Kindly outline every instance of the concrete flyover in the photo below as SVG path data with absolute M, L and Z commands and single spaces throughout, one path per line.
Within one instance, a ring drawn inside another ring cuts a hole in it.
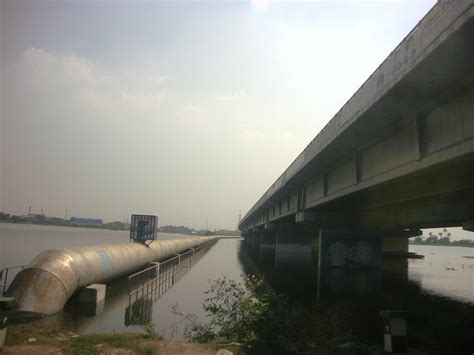
M 420 228 L 447 226 L 462 226 L 469 231 L 474 229 L 474 0 L 439 1 L 392 52 L 324 128 L 263 195 L 242 219 L 239 228 L 244 236 L 272 231 L 280 225 L 310 225 L 315 231 L 365 231 L 376 232 L 385 237 L 393 236 L 409 237 L 417 234 Z

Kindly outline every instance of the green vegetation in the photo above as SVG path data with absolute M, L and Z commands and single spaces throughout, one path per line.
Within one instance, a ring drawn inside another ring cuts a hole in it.
M 50 217 L 43 215 L 34 215 L 22 216 L 12 215 L 0 212 L 0 223 L 32 224 L 42 225 L 63 226 L 69 227 L 88 228 L 100 229 L 121 230 L 129 230 L 131 225 L 118 221 L 111 222 L 100 225 L 79 225 L 73 224 L 68 220 L 56 217 Z
M 441 232 L 437 235 L 430 232 L 428 236 L 424 239 L 421 237 L 417 237 L 412 240 L 410 244 L 419 245 L 432 245 L 447 246 L 470 247 L 474 247 L 474 240 L 462 239 L 464 240 L 456 240 L 450 241 L 451 234 L 445 229 L 443 229 L 443 232 Z
M 206 292 L 208 296 L 203 306 L 209 318 L 209 322 L 205 324 L 199 323 L 193 315 L 182 315 L 187 322 L 185 335 L 190 340 L 207 343 L 230 344 L 240 344 L 242 350 L 246 353 L 291 354 L 307 353 L 330 354 L 377 354 L 382 352 L 378 346 L 370 346 L 360 341 L 345 324 L 344 318 L 348 315 L 336 307 L 321 307 L 316 306 L 310 311 L 291 303 L 285 296 L 278 294 L 266 287 L 264 283 L 255 277 L 245 277 L 243 284 L 226 278 L 211 281 L 210 289 Z
M 12 215 L 0 212 L 0 223 L 34 224 L 45 225 L 61 226 L 85 228 L 120 230 L 126 231 L 130 230 L 130 224 L 118 221 L 105 223 L 101 225 L 79 225 L 71 224 L 70 220 L 65 220 L 61 218 L 53 217 L 49 217 L 42 215 L 38 215 L 22 216 Z M 175 234 L 196 235 L 211 236 L 209 235 L 232 236 L 240 236 L 240 231 L 236 230 L 226 230 L 224 229 L 212 231 L 206 230 L 197 230 L 183 226 L 166 225 L 158 228 L 158 232 Z
M 142 345 L 144 341 L 161 340 L 159 336 L 155 335 L 153 331 L 145 329 L 147 333 L 108 334 L 86 335 L 80 335 L 72 333 L 63 333 L 57 330 L 46 327 L 38 327 L 33 324 L 22 324 L 18 325 L 10 325 L 7 332 L 6 345 L 29 344 L 28 339 L 35 338 L 34 344 L 54 346 L 63 349 L 66 353 L 79 354 L 99 354 L 105 348 L 119 348 L 132 350 L 139 354 L 145 354 L 150 353 L 150 349 Z
M 160 232 L 176 234 L 195 235 L 203 235 L 207 236 L 212 235 L 235 236 L 240 236 L 240 231 L 236 230 L 216 230 L 212 231 L 204 229 L 200 230 L 189 228 L 185 226 L 165 225 L 166 226 L 159 227 L 158 230 Z

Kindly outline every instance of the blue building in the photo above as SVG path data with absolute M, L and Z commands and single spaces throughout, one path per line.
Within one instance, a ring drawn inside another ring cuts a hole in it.
M 71 224 L 76 225 L 101 225 L 103 224 L 103 220 L 101 219 L 87 218 L 71 217 L 70 220 Z

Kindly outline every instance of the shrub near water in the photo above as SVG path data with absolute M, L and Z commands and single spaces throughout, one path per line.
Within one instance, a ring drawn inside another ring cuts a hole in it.
M 205 293 L 209 296 L 202 305 L 210 320 L 208 324 L 201 324 L 194 320 L 187 326 L 186 335 L 189 339 L 200 342 L 239 343 L 249 353 L 350 353 L 379 353 L 378 349 L 369 347 L 356 342 L 349 329 L 345 329 L 344 313 L 334 309 L 322 309 L 315 307 L 310 310 L 293 305 L 286 297 L 267 288 L 262 281 L 253 276 L 243 278 L 243 284 L 224 277 L 210 282 L 210 289 Z

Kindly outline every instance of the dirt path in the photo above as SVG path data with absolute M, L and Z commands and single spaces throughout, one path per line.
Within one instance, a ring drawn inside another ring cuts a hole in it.
M 232 355 L 232 352 L 225 350 L 213 350 L 208 348 L 203 345 L 195 343 L 178 342 L 170 341 L 160 341 L 153 340 L 141 342 L 141 348 L 143 349 L 143 353 L 149 354 L 172 355 L 178 354 L 187 355 Z M 48 355 L 53 354 L 57 355 L 64 354 L 70 354 L 72 353 L 59 347 L 44 345 L 12 345 L 4 347 L 3 352 L 4 355 L 34 354 L 43 355 Z M 128 349 L 120 348 L 114 348 L 101 346 L 97 346 L 97 349 L 100 354 L 107 355 L 129 355 L 142 353 Z

